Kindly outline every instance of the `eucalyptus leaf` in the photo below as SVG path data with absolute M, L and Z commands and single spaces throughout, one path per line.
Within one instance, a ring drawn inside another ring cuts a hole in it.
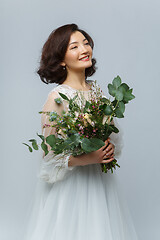
M 60 98 L 55 98 L 54 100 L 57 104 L 61 104 L 62 103 L 62 99 Z
M 119 91 L 122 92 L 123 96 L 124 95 L 126 91 L 125 87 L 122 86 L 122 83 L 118 88 Z
M 43 141 L 41 144 L 41 147 L 45 153 L 45 157 L 47 155 L 49 151 L 48 152 L 48 147 L 47 146 Z
M 32 145 L 33 149 L 38 150 L 38 145 L 36 140 L 35 139 L 31 139 L 28 141 L 32 142 Z
M 108 105 L 111 103 L 110 100 L 104 97 L 101 99 L 101 103 L 102 102 Z
M 78 146 L 81 141 L 80 135 L 77 133 L 75 134 L 70 136 L 70 138 L 73 142 L 74 141 L 75 146 Z
M 48 135 L 50 136 L 46 137 L 46 141 L 52 148 L 56 143 L 56 139 L 55 135 L 51 134 L 53 135 Z
M 65 140 L 65 144 L 69 145 L 71 148 L 71 145 L 73 145 L 77 147 L 81 141 L 80 136 L 77 132 L 76 134 L 74 134 L 69 137 Z
M 115 89 L 116 88 L 117 89 L 121 84 L 121 78 L 118 76 L 114 78 L 112 82 L 112 83 Z
M 115 107 L 117 104 L 117 100 L 115 98 L 114 101 L 112 101 L 113 106 Z
M 125 105 L 123 101 L 120 101 L 118 104 L 118 108 L 121 112 L 123 114 L 125 110 Z
M 37 132 L 37 134 L 44 142 L 45 138 L 43 135 L 39 135 Z
M 59 92 L 59 95 L 64 99 L 68 101 L 69 101 L 68 97 L 64 94 Z
M 104 110 L 105 115 L 111 115 L 113 111 L 112 107 L 109 105 L 107 105 Z
M 118 128 L 117 128 L 112 124 L 110 125 L 109 126 L 110 130 L 113 132 L 118 133 L 119 132 Z
M 30 152 L 34 151 L 32 149 L 28 144 L 24 143 L 23 144 L 27 146 Z
M 39 148 L 38 145 L 36 141 L 32 142 L 32 147 L 36 150 L 40 149 Z
M 35 139 L 31 139 L 27 141 L 33 142 L 37 142 L 36 141 Z
M 132 90 L 134 89 L 129 89 L 131 90 L 126 91 L 124 95 L 124 98 L 123 98 L 126 103 L 127 103 L 131 100 L 135 98 L 136 97 L 132 94 Z
M 116 93 L 116 89 L 112 84 L 108 84 L 108 86 L 109 94 L 114 97 Z
M 101 140 L 97 138 L 87 139 L 88 138 L 83 138 L 82 141 L 81 146 L 83 150 L 87 153 L 98 150 L 100 148 L 106 144 Z
M 129 87 L 126 83 L 122 83 L 121 86 L 122 87 L 127 91 L 128 89 L 129 91 Z
M 117 108 L 115 111 L 116 117 L 119 118 L 123 118 L 124 116 L 122 112 Z
M 123 93 L 121 92 L 122 91 L 116 90 L 116 92 L 115 96 L 116 100 L 120 101 L 123 100 Z

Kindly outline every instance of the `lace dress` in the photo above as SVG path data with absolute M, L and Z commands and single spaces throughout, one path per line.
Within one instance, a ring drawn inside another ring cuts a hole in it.
M 68 159 L 70 155 L 64 157 L 61 153 L 57 157 L 53 153 L 41 158 L 41 165 L 37 176 L 38 178 L 37 187 L 33 201 L 27 226 L 26 227 L 25 236 L 21 237 L 21 239 L 28 240 L 138 240 L 129 213 L 124 204 L 116 177 L 117 172 L 111 173 L 102 173 L 100 164 L 94 164 L 83 166 L 68 166 Z M 62 109 L 57 108 L 57 104 L 55 103 L 54 99 L 60 96 L 58 92 L 62 92 L 69 97 L 73 98 L 77 92 L 76 89 L 64 84 L 55 87 L 48 95 L 48 97 L 43 107 L 43 111 L 57 111 L 59 114 Z M 117 134 L 113 133 L 110 137 L 115 146 L 115 157 L 117 160 L 121 153 L 122 145 L 122 135 L 121 131 Z M 47 137 L 50 133 L 55 134 L 54 130 L 45 127 L 43 134 Z M 49 123 L 47 117 L 43 113 L 42 118 L 42 125 Z M 86 91 L 78 91 L 79 93 L 83 93 L 86 99 L 89 98 L 90 90 Z M 66 110 L 68 109 L 67 101 L 63 101 L 62 108 Z M 92 80 L 87 80 L 88 84 Z M 114 125 L 118 125 L 116 121 Z

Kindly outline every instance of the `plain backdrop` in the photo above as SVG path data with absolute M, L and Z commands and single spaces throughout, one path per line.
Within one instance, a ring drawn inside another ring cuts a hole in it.
M 136 97 L 132 102 L 127 105 L 124 119 L 118 120 L 124 131 L 124 146 L 123 153 L 119 161 L 121 168 L 117 170 L 120 181 L 140 240 L 160 240 L 160 195 L 159 186 L 160 178 L 159 169 L 160 165 L 159 152 L 159 135 L 160 111 L 159 107 L 160 99 L 159 93 L 160 81 L 160 0 L 101 0 L 97 1 L 89 0 L 72 1 L 50 0 L 0 0 L 1 9 L 0 18 L 1 32 L 0 56 L 1 60 L 0 65 L 0 106 L 1 111 L 0 124 L 1 130 L 0 145 L 1 149 L 0 168 L 0 240 L 16 240 L 16 234 L 22 223 L 35 190 L 37 169 L 40 156 L 39 152 L 30 153 L 22 143 L 36 137 L 36 132 L 40 133 L 40 112 L 49 92 L 57 85 L 44 85 L 36 73 L 39 63 L 42 47 L 52 30 L 65 24 L 75 23 L 90 34 L 95 44 L 93 55 L 97 60 L 97 72 L 90 79 L 97 80 L 107 96 L 108 92 L 107 86 L 118 74 L 123 81 L 133 88 L 133 92 Z

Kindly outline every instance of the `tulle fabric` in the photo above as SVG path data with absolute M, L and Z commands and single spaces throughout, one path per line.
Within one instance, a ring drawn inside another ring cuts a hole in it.
M 50 155 L 46 159 L 42 157 L 40 170 L 37 175 L 37 186 L 26 219 L 22 233 L 20 236 L 19 240 L 92 240 L 137 240 L 137 238 L 130 214 L 127 209 L 127 205 L 124 200 L 121 188 L 117 179 L 117 173 L 111 174 L 110 172 L 106 173 L 102 173 L 101 168 L 99 164 L 95 164 L 84 166 L 68 167 L 68 157 L 64 156 L 60 156 L 56 160 L 55 156 Z M 111 140 L 115 145 L 116 158 L 120 157 L 121 152 L 123 145 L 122 136 L 123 134 L 121 130 L 118 134 L 111 134 Z M 61 90 L 69 96 L 73 97 L 75 90 L 67 86 L 58 86 L 51 91 L 57 96 L 55 92 Z M 115 123 L 116 126 L 120 127 L 116 121 Z M 48 101 L 48 99 L 45 105 L 46 108 Z M 46 121 L 45 117 L 42 122 Z M 51 106 L 52 110 L 55 106 Z M 46 135 L 50 133 L 46 131 Z M 64 108 L 68 106 L 63 105 Z
M 29 230 L 24 238 L 26 240 L 78 240 L 125 240 L 138 240 L 129 214 L 127 210 L 127 206 L 121 198 L 119 185 L 116 178 L 116 173 L 113 174 L 109 173 L 106 174 L 101 172 L 99 165 L 95 165 L 81 166 L 75 168 L 69 176 L 65 176 L 63 180 L 51 184 L 39 182 L 39 190 L 37 187 L 37 199 L 32 210 L 32 217 L 31 217 Z

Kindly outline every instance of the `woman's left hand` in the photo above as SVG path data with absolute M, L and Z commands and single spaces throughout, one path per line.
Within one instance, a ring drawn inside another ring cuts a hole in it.
M 104 155 L 104 159 L 108 158 L 106 159 L 110 158 L 109 159 L 113 157 L 114 157 L 114 153 L 115 147 L 110 141 L 110 138 L 108 138 L 105 142 L 106 144 L 106 141 L 109 141 L 109 143 L 107 147 L 108 148 L 106 148 L 103 150 L 107 153 Z

